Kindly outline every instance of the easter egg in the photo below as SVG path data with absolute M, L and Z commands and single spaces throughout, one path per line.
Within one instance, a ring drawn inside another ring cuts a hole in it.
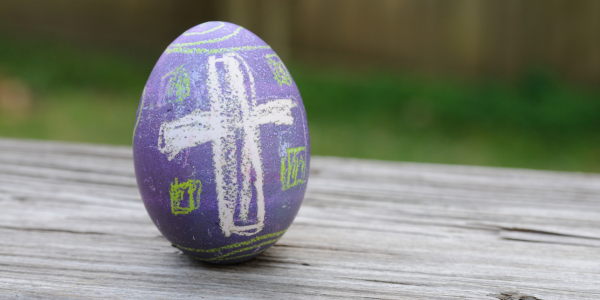
M 295 218 L 304 196 L 308 179 L 310 160 L 310 148 L 306 114 L 298 88 L 284 64 L 271 47 L 254 34 L 240 26 L 224 22 L 208 22 L 189 29 L 170 44 L 158 60 L 145 86 L 137 112 L 133 137 L 133 152 L 135 171 L 140 194 L 150 218 L 165 238 L 184 253 L 197 259 L 213 263 L 236 263 L 255 257 L 266 250 L 281 238 Z

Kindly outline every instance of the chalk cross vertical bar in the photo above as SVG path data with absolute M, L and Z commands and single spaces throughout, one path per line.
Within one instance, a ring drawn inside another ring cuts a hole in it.
M 261 155 L 260 124 L 292 125 L 294 121 L 290 111 L 296 105 L 292 99 L 284 99 L 272 100 L 259 106 L 256 102 L 254 82 L 251 70 L 242 57 L 235 53 L 226 53 L 221 57 L 213 56 L 208 57 L 208 73 L 207 78 L 208 96 L 211 107 L 209 111 L 196 110 L 182 118 L 162 124 L 159 131 L 158 149 L 171 160 L 182 150 L 198 146 L 207 142 L 212 142 L 213 162 L 216 178 L 216 186 L 220 225 L 225 236 L 229 236 L 233 233 L 240 235 L 253 235 L 261 231 L 264 225 L 265 209 L 263 186 L 263 168 Z M 253 194 L 251 176 L 254 169 L 255 179 L 253 184 L 256 191 L 257 220 L 255 224 L 239 226 L 235 224 L 235 208 L 239 205 L 239 219 L 247 221 Z M 240 171 L 243 177 L 241 189 L 239 188 L 237 166 L 237 137 L 241 133 L 241 162 Z M 248 95 L 245 83 L 247 77 L 250 84 L 250 95 Z M 222 66 L 225 72 L 218 73 L 218 64 Z

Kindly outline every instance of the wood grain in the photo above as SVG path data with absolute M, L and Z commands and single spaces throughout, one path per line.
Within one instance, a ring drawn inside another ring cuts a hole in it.
M 277 244 L 256 259 L 238 265 L 220 266 L 198 262 L 183 255 L 161 236 L 146 214 L 136 186 L 129 147 L 119 147 L 0 139 L 0 298 L 47 299 L 79 299 L 112 298 L 135 299 L 303 299 L 354 298 L 387 299 L 600 299 L 600 175 L 477 167 L 403 163 L 322 157 L 313 157 L 307 195 L 295 223 Z

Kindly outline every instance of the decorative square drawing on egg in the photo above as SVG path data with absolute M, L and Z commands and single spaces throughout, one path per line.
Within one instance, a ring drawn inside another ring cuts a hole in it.
M 291 76 L 287 69 L 281 60 L 280 57 L 275 54 L 266 54 L 265 57 L 268 64 L 274 75 L 275 79 L 279 84 L 280 87 L 282 84 L 291 85 Z

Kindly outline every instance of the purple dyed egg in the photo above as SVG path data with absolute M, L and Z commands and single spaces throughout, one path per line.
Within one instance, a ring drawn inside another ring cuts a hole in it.
M 243 27 L 223 22 L 207 22 L 190 29 L 177 38 L 159 58 L 146 84 L 139 106 L 134 130 L 133 145 L 135 170 L 140 193 L 150 217 L 163 235 L 176 247 L 186 254 L 203 261 L 215 263 L 234 263 L 250 259 L 265 251 L 283 235 L 295 218 L 304 196 L 308 179 L 310 149 L 306 113 L 297 86 L 281 60 L 265 42 Z

